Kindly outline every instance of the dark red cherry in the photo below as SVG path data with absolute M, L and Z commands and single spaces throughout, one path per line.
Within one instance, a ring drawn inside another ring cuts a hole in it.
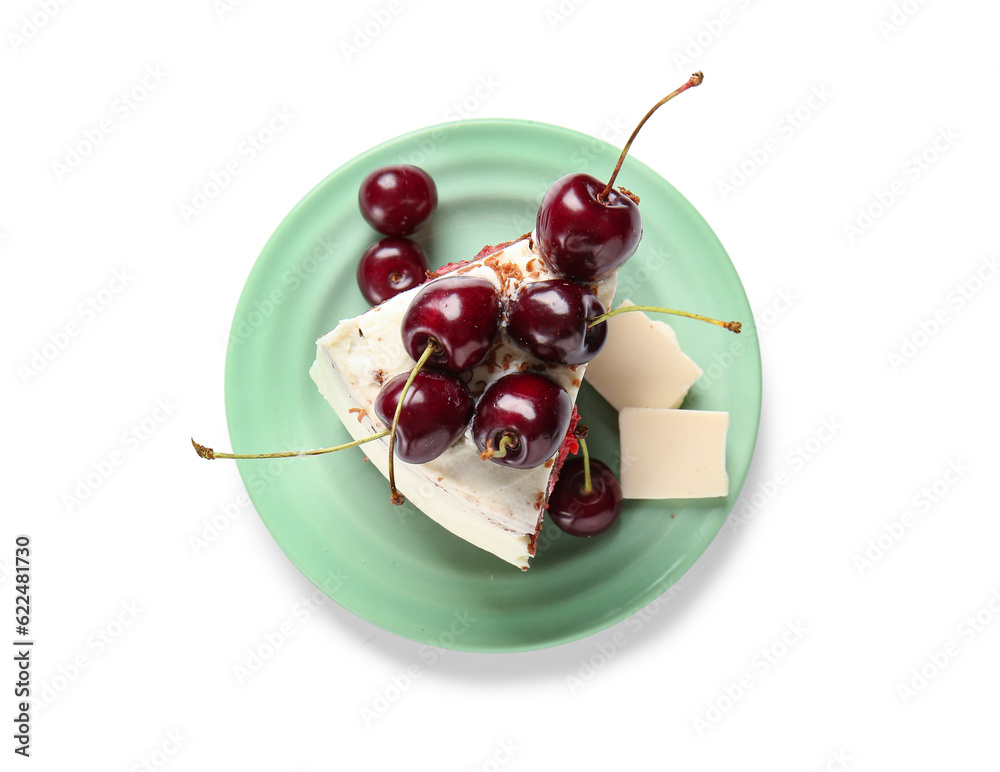
M 494 453 L 491 460 L 496 463 L 517 468 L 535 468 L 553 456 L 564 440 L 571 419 L 573 404 L 564 388 L 545 376 L 528 371 L 505 375 L 488 386 L 477 404 L 472 425 L 472 436 L 480 451 L 486 451 L 488 445 Z
M 415 377 L 405 397 L 397 428 L 395 442 L 395 455 L 402 461 L 417 464 L 432 460 L 450 447 L 462 436 L 473 415 L 474 401 L 467 386 L 455 375 L 423 369 Z M 391 426 L 403 387 L 409 375 L 407 371 L 386 382 L 376 398 L 375 411 L 378 417 L 387 428 Z
M 603 304 L 589 289 L 578 283 L 557 279 L 537 282 L 522 286 L 507 306 L 507 332 L 518 346 L 544 361 L 568 365 L 576 365 L 588 362 L 596 356 L 603 347 L 607 336 L 607 325 L 603 322 L 590 328 L 587 321 L 606 313 Z
M 540 252 L 555 272 L 565 278 L 588 282 L 601 279 L 613 272 L 635 252 L 642 234 L 642 225 L 638 205 L 630 197 L 611 189 L 605 198 L 601 196 L 606 184 L 589 175 L 577 173 L 564 176 L 555 182 L 545 194 L 537 215 L 535 236 Z
M 564 531 L 575 536 L 591 536 L 603 532 L 617 520 L 621 512 L 623 497 L 619 482 L 607 465 L 595 459 L 590 459 L 592 491 L 584 494 L 585 478 L 584 458 L 576 455 L 565 462 L 548 501 L 548 513 L 553 522 Z
M 587 281 L 597 280 L 611 273 L 633 254 L 641 237 L 642 229 L 637 197 L 614 190 L 614 183 L 632 144 L 643 125 L 659 107 L 685 91 L 702 83 L 703 75 L 700 71 L 695 73 L 681 86 L 657 102 L 641 119 L 625 144 L 609 181 L 605 184 L 586 174 L 569 174 L 556 181 L 545 194 L 537 215 L 535 236 L 542 254 L 558 274 L 565 278 Z
M 426 284 L 414 297 L 403 318 L 401 326 L 402 341 L 410 356 L 417 360 L 423 353 L 429 340 L 433 339 L 439 349 L 428 361 L 429 366 L 455 373 L 471 369 L 482 363 L 494 345 L 499 329 L 501 313 L 501 303 L 499 295 L 493 284 L 484 279 L 462 276 L 451 276 L 436 279 Z
M 359 206 L 362 214 L 371 226 L 381 233 L 390 236 L 405 236 L 411 234 L 430 217 L 437 205 L 436 187 L 430 175 L 418 167 L 409 165 L 394 165 L 379 168 L 367 175 L 360 186 L 359 195 Z
M 360 290 L 367 301 L 373 306 L 425 281 L 428 264 L 424 253 L 416 243 L 406 237 L 385 237 L 368 248 L 359 261 L 357 272 L 357 279 Z

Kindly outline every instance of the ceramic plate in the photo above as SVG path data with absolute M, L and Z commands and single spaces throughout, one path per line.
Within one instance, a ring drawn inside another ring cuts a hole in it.
M 681 308 L 745 323 L 740 337 L 692 320 L 670 319 L 684 349 L 706 372 L 683 406 L 731 412 L 726 461 L 732 490 L 726 499 L 627 502 L 619 524 L 592 540 L 569 537 L 547 520 L 530 571 L 523 572 L 455 537 L 408 504 L 399 508 L 390 505 L 387 482 L 357 449 L 314 458 L 239 462 L 240 471 L 258 513 L 283 551 L 306 576 L 342 606 L 383 629 L 423 643 L 471 651 L 517 651 L 553 646 L 597 632 L 643 608 L 677 581 L 707 547 L 729 515 L 745 479 L 755 444 L 761 404 L 760 359 L 752 315 L 736 270 L 715 235 L 691 204 L 655 172 L 630 156 L 618 180 L 641 196 L 644 235 L 637 252 L 620 271 L 617 299 Z M 265 246 L 246 283 L 235 314 L 226 365 L 226 406 L 232 444 L 237 453 L 324 447 L 351 439 L 307 375 L 315 354 L 315 340 L 339 321 L 367 310 L 354 279 L 358 258 L 377 237 L 358 212 L 357 192 L 364 175 L 383 164 L 412 163 L 425 168 L 437 182 L 440 206 L 430 222 L 415 236 L 434 267 L 473 256 L 485 245 L 508 241 L 532 229 L 538 204 L 550 183 L 568 172 L 587 172 L 603 177 L 613 168 L 619 149 L 565 128 L 522 121 L 480 120 L 430 127 L 384 143 L 354 159 L 327 177 L 290 212 Z M 590 433 L 591 453 L 618 470 L 619 450 L 616 412 L 585 382 L 577 404 Z

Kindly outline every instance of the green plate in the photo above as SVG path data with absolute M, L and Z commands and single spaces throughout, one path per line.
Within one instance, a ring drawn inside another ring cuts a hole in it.
M 641 196 L 644 235 L 638 251 L 620 271 L 618 299 L 677 307 L 745 323 L 740 337 L 694 320 L 670 319 L 685 349 L 706 371 L 684 407 L 731 412 L 726 461 L 732 489 L 727 499 L 627 502 L 619 524 L 597 538 L 568 537 L 547 520 L 531 569 L 525 573 L 449 533 L 408 504 L 399 508 L 390 505 L 387 482 L 358 449 L 312 458 L 238 462 L 254 506 L 282 550 L 307 577 L 342 606 L 383 629 L 426 644 L 470 651 L 520 651 L 552 646 L 600 631 L 643 608 L 676 582 L 710 544 L 733 507 L 746 476 L 756 440 L 762 398 L 759 350 L 752 314 L 738 275 L 716 236 L 689 202 L 652 170 L 630 156 L 618 180 Z M 523 121 L 475 120 L 430 127 L 384 143 L 349 162 L 317 185 L 286 217 L 265 246 L 246 283 L 235 313 L 226 362 L 226 405 L 233 449 L 241 453 L 325 447 L 351 439 L 307 375 L 315 354 L 314 341 L 339 321 L 367 310 L 354 279 L 358 257 L 377 237 L 358 212 L 357 192 L 364 175 L 383 164 L 412 163 L 427 169 L 438 185 L 439 207 L 429 224 L 416 235 L 433 267 L 472 256 L 485 245 L 510 240 L 532 229 L 538 204 L 549 184 L 568 172 L 588 172 L 603 178 L 614 166 L 619 150 L 593 138 L 563 128 Z M 593 454 L 618 469 L 619 450 L 616 412 L 585 383 L 578 402 Z

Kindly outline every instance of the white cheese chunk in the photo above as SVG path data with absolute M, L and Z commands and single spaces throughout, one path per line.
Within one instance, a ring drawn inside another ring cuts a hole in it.
M 625 499 L 671 499 L 728 496 L 729 482 L 725 464 L 727 431 L 729 426 L 728 412 L 626 407 L 619 412 L 619 424 L 621 443 L 621 486 Z
M 608 320 L 608 336 L 604 347 L 598 356 L 588 364 L 587 381 L 618 411 L 625 407 L 676 408 L 681 405 L 690 388 L 702 374 L 702 369 L 682 351 L 674 330 L 665 322 L 650 319 L 644 312 L 634 311 L 615 316 Z M 635 305 L 626 300 L 621 305 L 628 306 Z

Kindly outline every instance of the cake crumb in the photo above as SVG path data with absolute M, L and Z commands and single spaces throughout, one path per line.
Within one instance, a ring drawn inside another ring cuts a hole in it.
M 351 413 L 357 413 L 357 418 L 359 423 L 361 423 L 362 419 L 367 415 L 367 411 L 363 408 L 350 408 L 348 412 Z
M 553 457 L 544 462 L 544 467 L 547 468 L 551 468 L 554 463 L 555 457 Z
M 504 356 L 503 360 L 501 365 L 503 370 L 509 370 L 511 361 L 513 359 L 513 355 L 511 352 L 507 352 Z
M 373 377 L 376 382 L 381 386 L 384 384 L 387 374 L 384 370 L 380 368 L 373 373 Z
M 536 497 L 534 507 L 536 511 L 540 511 L 545 500 L 545 496 L 544 492 L 539 492 Z
M 579 388 L 580 387 L 582 382 L 579 378 L 575 378 L 577 379 L 573 379 L 572 384 L 574 387 Z

